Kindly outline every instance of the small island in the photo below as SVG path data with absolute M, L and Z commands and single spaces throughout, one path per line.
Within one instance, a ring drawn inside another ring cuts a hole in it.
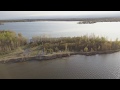
M 100 54 L 108 54 L 120 51 L 120 42 L 117 38 L 115 41 L 111 41 L 104 37 L 95 36 L 94 34 L 93 34 L 89 36 L 86 35 L 78 37 L 63 37 L 55 38 L 51 37 L 53 38 L 44 35 L 38 36 L 33 37 L 32 39 L 28 41 L 28 39 L 24 37 L 21 33 L 16 34 L 15 32 L 11 31 L 0 31 L 0 62 L 2 63 L 21 62 L 33 60 L 48 60 L 65 57 L 68 57 L 72 55 L 84 55 L 88 56 Z
M 77 22 L 79 20 L 78 24 L 94 24 L 98 22 L 120 22 L 120 18 L 89 18 L 83 19 L 85 18 L 81 19 L 77 19 Z
M 78 24 L 93 24 L 98 22 L 92 21 L 79 21 Z

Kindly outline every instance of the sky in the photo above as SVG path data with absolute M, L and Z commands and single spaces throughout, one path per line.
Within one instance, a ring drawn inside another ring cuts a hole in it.
M 120 17 L 120 11 L 0 11 L 0 19 L 12 19 L 21 18 L 34 17 L 38 16 L 43 17 L 43 16 L 47 17 L 54 16 L 88 16 L 92 15 L 97 16 L 104 16 L 115 15 L 119 15 Z

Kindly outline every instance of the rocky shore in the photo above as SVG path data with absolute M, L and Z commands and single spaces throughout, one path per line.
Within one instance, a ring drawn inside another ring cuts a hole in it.
M 15 63 L 22 62 L 33 61 L 37 60 L 35 61 L 47 60 L 58 59 L 56 58 L 70 57 L 72 55 L 83 55 L 90 56 L 100 54 L 109 54 L 117 52 L 119 52 L 120 50 L 110 50 L 112 51 L 107 51 L 93 52 L 76 52 L 72 53 L 74 52 L 68 53 L 66 53 L 62 54 L 64 53 L 60 54 L 56 54 L 46 55 L 40 56 L 28 57 L 24 59 L 22 58 L 13 59 L 5 60 L 0 61 L 0 63 L 4 63 L 2 64 L 9 63 Z
M 36 61 L 34 60 L 38 61 L 45 60 L 50 60 L 64 57 L 70 57 L 68 56 L 72 55 L 72 53 L 66 53 L 62 54 L 55 54 L 49 55 L 37 56 L 24 58 L 11 59 L 7 60 L 1 60 L 0 63 L 14 63 L 21 62 L 32 61 Z

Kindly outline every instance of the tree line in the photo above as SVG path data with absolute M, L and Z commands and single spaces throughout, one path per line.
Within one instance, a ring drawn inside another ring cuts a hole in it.
M 11 31 L 7 30 L 9 31 L 2 30 L 1 32 L 0 30 L 0 54 L 3 54 L 11 51 L 16 49 L 17 48 L 21 46 L 23 46 L 27 44 L 27 39 L 23 37 L 21 33 L 16 34 L 15 32 Z
M 89 36 L 87 35 L 86 35 L 78 37 L 64 37 L 56 38 L 52 38 L 48 37 L 50 38 L 39 36 L 33 37 L 31 43 L 29 44 L 31 47 L 40 46 L 42 50 L 43 47 L 45 51 L 46 49 L 46 51 L 50 49 L 51 50 L 54 52 L 60 51 L 64 51 L 68 50 L 66 51 L 82 52 L 88 52 L 101 51 L 116 50 L 120 49 L 120 42 L 117 38 L 115 41 L 111 41 L 104 37 L 95 36 L 94 34 Z
M 48 53 L 63 51 L 80 52 L 88 52 L 101 51 L 116 50 L 120 49 L 120 42 L 117 38 L 115 41 L 111 41 L 104 37 L 95 36 L 94 34 L 89 36 L 87 35 L 82 36 L 78 37 L 63 37 L 55 38 L 43 36 L 39 36 L 33 37 L 30 41 L 30 43 L 27 43 L 27 39 L 24 37 L 23 37 L 21 33 L 16 34 L 15 32 L 11 31 L 6 31 L 2 30 L 4 31 L 0 31 L 0 54 L 3 54 L 11 51 L 14 50 L 19 47 L 24 46 L 28 46 L 28 48 L 39 47 L 39 50 L 43 50 Z

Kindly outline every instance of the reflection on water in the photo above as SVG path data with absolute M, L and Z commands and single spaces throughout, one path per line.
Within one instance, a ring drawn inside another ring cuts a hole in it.
M 51 21 L 49 22 L 25 22 L 9 23 L 5 23 L 4 25 L 0 25 L 0 30 L 12 30 L 18 32 L 20 32 L 25 36 L 29 38 L 32 38 L 30 37 L 42 34 L 45 34 L 50 35 L 55 37 L 68 36 L 79 36 L 88 34 L 89 35 L 94 33 L 96 35 L 108 37 L 108 39 L 110 39 L 114 40 L 118 37 L 120 40 L 120 34 L 119 36 L 120 30 L 120 22 L 111 22 L 103 23 L 87 24 L 77 24 L 77 22 L 59 22 Z
M 21 79 L 19 78 L 25 79 L 23 78 L 34 79 L 112 79 L 116 79 L 120 78 L 120 59 L 119 61 L 120 56 L 120 52 L 118 52 L 118 53 L 102 55 L 89 56 L 79 55 L 72 56 L 68 58 L 57 59 L 53 60 L 41 61 L 33 61 L 21 63 L 5 64 L 0 64 L 0 78 L 16 78 Z

